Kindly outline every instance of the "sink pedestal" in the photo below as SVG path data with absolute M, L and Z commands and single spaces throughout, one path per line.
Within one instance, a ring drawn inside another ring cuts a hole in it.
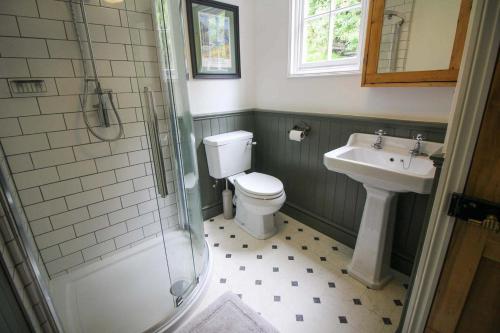
M 377 188 L 364 184 L 367 195 L 360 227 L 352 260 L 348 267 L 348 273 L 353 277 L 372 289 L 381 289 L 392 277 L 390 269 L 390 265 L 395 213 L 396 193 L 389 191 Z

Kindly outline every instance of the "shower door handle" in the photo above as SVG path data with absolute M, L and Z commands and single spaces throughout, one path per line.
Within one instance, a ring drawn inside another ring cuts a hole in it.
M 147 107 L 147 117 L 146 121 L 150 140 L 152 160 L 155 171 L 155 176 L 159 195 L 164 199 L 168 194 L 167 183 L 165 173 L 164 162 L 160 138 L 158 120 L 155 108 L 154 100 L 152 92 L 146 87 L 144 87 L 144 91 Z

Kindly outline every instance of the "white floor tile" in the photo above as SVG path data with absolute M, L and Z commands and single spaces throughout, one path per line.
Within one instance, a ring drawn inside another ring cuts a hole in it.
M 276 217 L 279 233 L 267 240 L 257 240 L 245 232 L 232 220 L 226 220 L 220 215 L 204 223 L 207 243 L 211 247 L 214 267 L 207 293 L 195 313 L 202 310 L 224 292 L 230 290 L 239 295 L 245 303 L 258 312 L 283 333 L 296 332 L 394 332 L 398 325 L 406 291 L 400 278 L 392 280 L 383 290 L 371 290 L 349 276 L 345 270 L 352 256 L 352 249 L 283 214 L 279 213 Z

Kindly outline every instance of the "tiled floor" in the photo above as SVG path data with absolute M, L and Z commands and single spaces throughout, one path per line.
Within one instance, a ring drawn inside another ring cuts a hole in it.
M 263 316 L 283 333 L 302 332 L 370 332 L 395 332 L 399 321 L 406 292 L 404 277 L 395 279 L 381 291 L 370 290 L 347 275 L 346 267 L 352 255 L 351 249 L 320 233 L 284 215 L 278 214 L 280 232 L 268 240 L 258 240 L 253 238 L 240 228 L 231 220 L 224 220 L 221 215 L 205 223 L 206 240 L 213 251 L 213 271 L 207 292 L 196 312 L 203 309 L 225 291 L 230 290 L 239 295 L 243 301 Z

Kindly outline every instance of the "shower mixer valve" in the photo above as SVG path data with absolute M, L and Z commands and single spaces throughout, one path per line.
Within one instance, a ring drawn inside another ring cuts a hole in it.
M 94 55 L 93 44 L 89 28 L 86 11 L 86 7 L 84 1 L 74 2 L 69 2 L 71 16 L 80 52 L 82 59 L 86 59 L 87 52 L 93 75 L 89 75 L 87 68 L 87 62 L 83 61 L 83 68 L 84 84 L 81 104 L 82 106 L 83 119 L 88 130 L 93 136 L 100 140 L 109 142 L 118 140 L 122 137 L 124 132 L 123 128 L 123 124 L 112 97 L 112 90 L 106 90 L 102 89 L 96 67 L 96 61 Z M 87 113 L 87 104 L 89 96 L 89 90 L 93 85 L 94 89 L 94 93 L 97 95 L 98 103 L 94 105 L 98 113 L 99 125 L 108 128 L 111 126 L 108 111 L 113 112 L 118 126 L 118 131 L 112 136 L 104 135 L 94 130 L 94 125 L 89 121 Z M 85 37 L 81 35 L 81 30 L 77 23 L 83 22 Z M 106 94 L 108 98 L 108 102 L 104 102 Z
M 98 113 L 99 123 L 104 127 L 110 127 L 110 122 L 108 113 L 106 105 L 104 98 L 107 94 L 109 101 L 109 103 L 113 103 L 112 100 L 112 90 L 110 89 L 103 89 L 99 86 L 95 89 L 95 93 L 97 94 L 98 99 L 98 103 L 94 104 L 94 108 L 97 108 Z

